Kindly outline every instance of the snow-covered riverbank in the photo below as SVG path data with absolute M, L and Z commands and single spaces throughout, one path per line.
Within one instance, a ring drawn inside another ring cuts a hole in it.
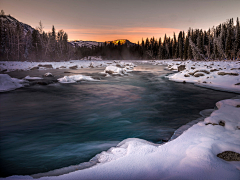
M 90 68 L 107 67 L 104 73 L 109 76 L 109 73 L 105 73 L 110 72 L 110 74 L 116 74 L 124 75 L 134 67 L 134 63 L 150 63 L 154 65 L 167 65 L 167 69 L 177 73 L 175 73 L 165 77 L 170 79 L 169 80 L 177 82 L 184 82 L 193 83 L 198 86 L 219 90 L 231 92 L 240 93 L 240 61 L 180 61 L 167 60 L 147 61 L 137 61 L 131 60 L 127 61 L 101 60 L 70 60 L 72 61 L 60 62 L 32 62 L 2 61 L 0 63 L 0 72 L 5 73 L 5 72 L 18 71 L 38 70 L 53 69 L 73 69 Z
M 240 93 L 240 61 L 163 61 L 163 62 L 159 61 L 154 64 L 164 64 L 168 65 L 167 69 L 174 71 L 179 71 L 179 72 L 172 74 L 166 77 L 170 79 L 169 80 L 177 82 L 184 82 L 193 83 L 198 86 L 219 90 L 231 92 Z
M 121 62 L 112 60 L 112 61 L 95 60 L 91 61 L 87 60 L 73 60 L 66 62 L 28 62 L 8 61 L 4 61 L 0 62 L 0 87 L 0 92 L 4 92 L 14 90 L 18 88 L 24 87 L 24 84 L 27 85 L 28 81 L 37 80 L 44 80 L 44 77 L 50 77 L 48 76 L 54 77 L 51 73 L 42 74 L 42 77 L 30 77 L 29 75 L 22 79 L 11 78 L 8 74 L 1 74 L 2 73 L 6 73 L 14 71 L 23 71 L 40 70 L 63 69 L 73 70 L 85 68 L 105 68 L 104 72 L 98 72 L 103 74 L 107 77 L 117 75 L 124 76 L 131 72 L 135 65 L 132 62 L 128 61 Z M 99 81 L 91 77 L 78 74 L 79 75 L 66 76 L 59 78 L 58 81 L 60 83 L 75 83 L 79 81 Z M 48 83 L 44 83 L 45 85 Z M 71 72 L 66 72 L 69 73 Z
M 211 113 L 210 117 L 206 117 L 204 120 L 192 126 L 177 138 L 162 145 L 154 144 L 144 140 L 132 138 L 123 141 L 114 147 L 95 156 L 90 163 L 97 164 L 87 169 L 79 170 L 64 175 L 56 176 L 56 174 L 62 174 L 61 170 L 57 172 L 55 171 L 46 174 L 41 179 L 239 179 L 240 175 L 240 103 L 240 99 L 221 100 L 216 105 L 218 109 Z M 156 65 L 168 65 L 168 69 L 174 71 L 183 70 L 174 74 L 168 76 L 169 79 L 177 82 L 187 82 L 216 89 L 239 93 L 240 91 L 240 78 L 239 61 L 233 61 L 194 62 L 190 61 L 171 61 L 152 61 L 151 62 L 143 61 L 137 63 L 150 63 Z M 112 66 L 122 68 L 118 61 L 74 61 L 69 65 L 65 64 L 65 69 L 72 67 L 81 68 L 81 66 L 88 68 Z M 55 63 L 37 63 L 24 69 L 24 64 L 22 65 L 22 70 L 28 70 L 37 66 L 39 70 L 50 68 L 59 68 L 64 65 Z M 19 65 L 10 62 L 5 64 L 2 68 L 11 67 L 8 71 L 15 69 L 21 70 Z M 12 176 L 5 179 L 32 179 L 32 176 Z M 224 155 L 229 161 L 221 159 Z M 114 68 L 109 68 L 113 71 L 109 74 L 114 73 Z M 125 65 L 133 61 L 125 62 Z M 115 71 L 120 72 L 121 68 Z

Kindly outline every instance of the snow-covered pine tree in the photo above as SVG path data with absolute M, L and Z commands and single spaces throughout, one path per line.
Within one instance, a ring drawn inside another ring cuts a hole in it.
M 201 57 L 205 60 L 207 60 L 205 56 L 201 53 L 201 51 L 193 42 L 191 38 L 189 38 L 189 44 L 191 47 L 194 60 L 200 60 L 200 56 Z
M 180 31 L 178 36 L 178 40 L 179 54 L 180 59 L 183 59 L 183 36 L 182 31 Z
M 235 37 L 235 49 L 236 49 L 235 51 L 236 55 L 235 53 L 236 56 L 240 54 L 240 28 L 239 21 L 238 17 L 236 21 L 235 32 L 236 32 Z
M 214 36 L 214 42 L 216 46 L 215 48 L 216 48 L 218 52 L 218 54 L 217 54 L 215 54 L 215 59 L 217 55 L 218 57 L 218 55 L 219 54 L 219 58 L 222 59 L 224 58 L 227 59 L 227 57 L 224 50 L 223 45 L 224 44 L 223 41 L 224 38 L 223 37 L 225 33 L 225 28 L 222 28 L 222 29 L 219 36 L 218 37 Z

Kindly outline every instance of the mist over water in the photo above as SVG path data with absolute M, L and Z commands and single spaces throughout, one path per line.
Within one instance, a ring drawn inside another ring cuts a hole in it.
M 81 74 L 88 75 L 101 79 L 101 81 L 95 82 L 81 82 L 74 84 L 61 84 L 57 83 L 46 86 L 36 85 L 5 93 L 0 93 L 0 161 L 1 177 L 13 175 L 29 175 L 78 164 L 88 161 L 98 153 L 118 144 L 121 141 L 127 138 L 141 138 L 156 143 L 161 143 L 161 139 L 168 140 L 177 128 L 199 117 L 199 112 L 204 109 L 214 108 L 216 102 L 223 99 L 235 97 L 235 94 L 211 90 L 198 87 L 191 84 L 186 84 L 171 82 L 163 77 L 170 71 L 165 71 L 163 66 L 139 65 L 127 76 L 123 76 L 105 77 L 97 72 L 104 71 L 101 68 L 72 70 L 70 74 L 64 74 L 62 70 L 47 70 L 59 78 L 65 75 Z M 11 76 L 20 78 L 28 75 L 33 76 L 42 75 L 46 71 L 39 71 L 20 72 L 12 72 Z

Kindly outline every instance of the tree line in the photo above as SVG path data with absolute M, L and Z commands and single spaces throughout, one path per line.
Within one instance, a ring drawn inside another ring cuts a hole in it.
M 66 60 L 72 57 L 73 48 L 68 42 L 68 37 L 67 33 L 62 30 L 55 32 L 54 25 L 51 32 L 46 33 L 43 29 L 41 21 L 36 29 L 31 29 L 26 30 L 23 25 L 19 22 L 13 23 L 5 21 L 6 15 L 2 14 L 0 16 L 0 56 L 1 60 L 5 60 L 10 61 L 8 60 L 22 61 L 31 60 L 35 61 L 42 60 L 50 60 L 54 61 L 59 60 Z M 12 17 L 9 15 L 10 19 Z
M 123 45 L 119 44 L 116 45 L 111 43 L 107 44 L 105 43 L 99 46 L 90 48 L 82 47 L 78 47 L 80 52 L 84 54 L 84 56 L 101 56 L 107 59 L 147 59 L 151 60 L 156 59 L 177 59 L 186 60 L 190 59 L 197 60 L 213 60 L 217 59 L 221 60 L 226 59 L 235 59 L 240 58 L 240 34 L 239 19 L 237 18 L 235 26 L 234 23 L 233 18 L 221 24 L 208 30 L 197 29 L 193 29 L 189 28 L 188 32 L 180 31 L 177 36 L 174 32 L 173 37 L 169 37 L 165 34 L 164 38 L 162 40 L 161 38 L 157 39 L 153 37 L 149 39 L 143 40 L 143 38 L 140 44 L 139 41 L 136 45 L 132 46 Z
M 221 24 L 206 31 L 201 29 L 193 29 L 189 28 L 188 32 L 180 31 L 177 36 L 174 32 L 173 37 L 169 37 L 165 34 L 164 38 L 157 39 L 153 37 L 149 39 L 143 40 L 134 45 L 106 43 L 102 43 L 101 45 L 89 47 L 83 46 L 81 47 L 76 45 L 74 46 L 68 42 L 68 34 L 62 30 L 56 31 L 54 25 L 51 32 L 44 32 L 41 20 L 37 29 L 28 29 L 24 28 L 23 24 L 18 21 L 15 23 L 4 21 L 7 16 L 1 10 L 0 19 L 0 59 L 8 61 L 12 60 L 19 61 L 60 61 L 72 59 L 80 59 L 84 57 L 98 56 L 102 56 L 103 59 L 147 59 L 151 60 L 156 59 L 180 59 L 184 60 L 191 59 L 197 60 L 228 59 L 235 59 L 240 57 L 240 32 L 239 21 L 238 17 L 234 26 L 233 18 Z M 9 14 L 8 17 L 12 18 Z

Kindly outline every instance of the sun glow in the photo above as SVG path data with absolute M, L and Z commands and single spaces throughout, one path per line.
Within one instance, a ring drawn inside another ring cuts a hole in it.
M 174 32 L 177 33 L 181 30 L 180 29 L 168 28 L 147 27 L 133 27 L 135 28 L 131 28 L 105 29 L 65 29 L 65 30 L 68 34 L 69 40 L 75 40 L 92 41 L 96 41 L 100 42 L 111 41 L 118 39 L 127 39 L 132 42 L 134 43 L 141 42 L 142 38 L 144 39 L 153 37 L 158 38 L 163 38 L 166 33 L 168 37 L 172 37 Z M 117 43 L 119 42 L 115 42 L 113 43 Z

